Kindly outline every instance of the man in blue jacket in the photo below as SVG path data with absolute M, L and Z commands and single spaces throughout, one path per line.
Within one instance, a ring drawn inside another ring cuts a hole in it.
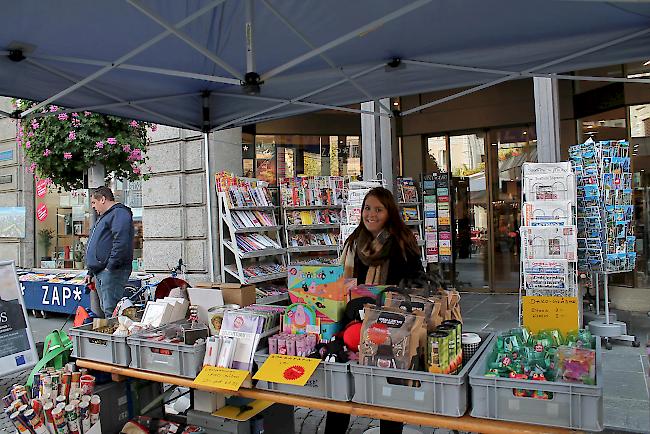
M 124 288 L 128 281 L 132 268 L 134 229 L 131 209 L 120 203 L 115 202 L 114 195 L 109 187 L 101 186 L 92 191 L 91 198 L 91 206 L 100 215 L 91 231 L 86 253 L 86 261 L 88 269 L 87 284 L 94 275 L 102 310 L 106 318 L 110 318 L 118 302 L 124 296 Z

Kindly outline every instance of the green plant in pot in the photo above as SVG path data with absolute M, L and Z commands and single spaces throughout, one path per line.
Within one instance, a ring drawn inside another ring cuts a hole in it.
M 52 242 L 52 238 L 53 240 L 55 234 L 53 229 L 49 228 L 44 228 L 38 231 L 38 236 L 39 242 L 42 247 L 44 256 L 40 259 L 44 261 L 49 261 L 52 259 L 49 255 Z
M 74 261 L 74 269 L 84 269 L 84 262 L 85 244 L 80 240 L 75 242 L 73 259 Z

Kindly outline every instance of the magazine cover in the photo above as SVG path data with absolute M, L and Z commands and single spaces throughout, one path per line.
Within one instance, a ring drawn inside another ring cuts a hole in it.
M 523 217 L 525 226 L 534 226 L 545 225 L 562 226 L 571 225 L 573 221 L 572 203 L 568 201 L 537 201 L 533 202 L 525 202 L 523 208 Z
M 565 259 L 573 262 L 577 260 L 577 228 L 574 226 L 522 226 L 520 229 L 522 240 L 523 257 L 526 259 Z

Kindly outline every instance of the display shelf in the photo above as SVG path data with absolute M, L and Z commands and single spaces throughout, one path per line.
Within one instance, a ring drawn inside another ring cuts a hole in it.
M 339 245 L 315 245 L 313 246 L 290 246 L 286 248 L 287 252 L 291 252 L 295 253 L 302 252 L 315 252 L 336 251 L 339 249 Z
M 404 223 L 408 226 L 419 226 L 422 224 L 422 220 L 409 220 Z
M 283 209 L 288 210 L 304 210 L 325 209 L 341 209 L 342 205 L 312 205 L 308 206 L 284 206 Z
M 235 229 L 235 233 L 237 234 L 246 233 L 263 232 L 267 232 L 276 231 L 280 230 L 283 227 L 280 225 L 273 225 L 271 226 L 255 226 L 243 228 Z
M 251 211 L 255 210 L 264 211 L 273 211 L 277 208 L 279 207 L 276 206 L 247 206 L 243 207 L 235 207 L 229 208 L 231 212 L 232 211 Z
M 423 221 L 424 216 L 420 199 L 420 193 L 413 178 L 406 177 L 397 179 L 397 188 L 398 206 L 400 209 L 400 214 L 404 220 L 406 225 L 416 233 L 416 237 L 421 241 L 416 242 L 420 248 L 421 258 L 424 264 L 426 261 L 426 251 L 424 239 L 424 234 Z M 412 228 L 418 228 L 415 230 Z
M 469 432 L 487 432 L 503 434 L 516 432 L 523 434 L 543 433 L 550 434 L 568 434 L 574 431 L 568 429 L 513 422 L 475 418 L 468 415 L 457 417 L 442 416 L 351 402 L 335 401 L 243 387 L 236 391 L 225 390 L 210 385 L 196 384 L 194 380 L 165 374 L 161 374 L 81 359 L 75 360 L 79 367 L 91 369 L 126 377 L 135 378 L 175 385 L 215 393 L 220 393 L 254 399 L 266 400 L 271 402 L 373 418 L 391 420 L 417 425 L 451 429 Z
M 257 299 L 256 298 L 256 303 L 259 304 L 273 304 L 288 301 L 289 297 L 287 293 L 283 294 L 278 294 L 264 297 Z M 286 273 L 283 273 L 284 276 L 286 276 Z
M 242 284 L 243 283 L 248 284 L 252 284 L 269 281 L 275 280 L 282 279 L 286 277 L 286 270 L 285 272 L 266 274 L 254 277 L 244 277 Z M 226 267 L 225 270 L 227 273 L 236 278 L 239 279 L 238 273 L 230 268 Z
M 246 237 L 240 234 L 268 233 L 264 237 L 269 238 L 279 246 L 283 246 L 280 237 L 281 225 L 253 226 L 235 229 L 231 211 L 241 211 L 262 210 L 272 214 L 272 221 L 277 222 L 274 211 L 275 206 L 265 206 L 229 207 L 226 192 L 218 192 L 219 206 L 219 215 L 220 259 L 222 283 L 234 278 L 241 283 L 251 284 L 280 279 L 286 277 L 286 272 L 263 274 L 253 277 L 246 277 L 244 261 L 255 258 L 274 257 L 278 258 L 279 265 L 286 266 L 284 254 L 287 252 L 284 248 L 268 247 L 262 249 L 245 252 L 237 245 L 237 236 Z
M 309 230 L 314 230 L 335 229 L 339 229 L 341 224 L 314 224 L 310 225 L 286 225 L 286 231 Z

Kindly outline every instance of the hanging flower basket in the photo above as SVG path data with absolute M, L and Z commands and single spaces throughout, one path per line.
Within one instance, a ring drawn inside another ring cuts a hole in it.
M 27 118 L 20 121 L 17 138 L 18 143 L 25 151 L 28 171 L 41 179 L 48 179 L 54 184 L 67 190 L 83 188 L 83 177 L 86 170 L 91 167 L 100 164 L 104 166 L 107 176 L 133 181 L 147 178 L 152 169 L 146 165 L 147 135 L 147 127 L 155 132 L 155 125 L 117 117 L 87 112 L 73 112 L 39 117 Z M 25 100 L 16 100 L 16 106 L 22 111 L 36 104 Z M 43 109 L 40 113 L 60 111 L 59 107 L 53 105 Z

